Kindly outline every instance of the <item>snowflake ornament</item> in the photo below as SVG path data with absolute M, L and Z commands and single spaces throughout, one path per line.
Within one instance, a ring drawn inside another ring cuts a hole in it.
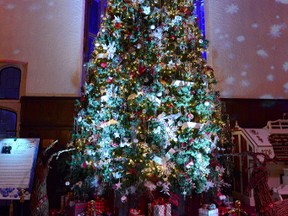
M 175 17 L 171 22 L 172 26 L 179 25 L 181 24 L 182 18 L 181 16 L 175 16 Z
M 121 17 L 115 16 L 114 19 L 114 23 L 122 23 L 121 19 L 119 18 Z
M 108 55 L 108 59 L 113 59 L 114 57 L 114 55 L 116 51 L 116 47 L 115 42 L 113 42 L 109 44 L 108 47 L 108 51 L 107 49 Z
M 146 181 L 145 180 L 144 185 L 149 191 L 153 191 L 157 188 L 155 184 L 150 181 Z
M 149 15 L 151 12 L 151 10 L 149 6 L 143 6 L 142 8 L 143 10 L 143 12 L 145 15 Z
M 163 31 L 161 27 L 158 27 L 152 34 L 152 36 L 160 40 L 162 39 L 162 35 Z

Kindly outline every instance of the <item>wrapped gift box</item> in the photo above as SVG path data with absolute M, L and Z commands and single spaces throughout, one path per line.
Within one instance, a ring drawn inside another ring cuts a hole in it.
M 85 215 L 85 212 L 87 208 L 88 203 L 86 202 L 77 202 L 71 205 L 72 206 L 67 206 L 66 209 L 66 215 L 69 216 L 74 216 Z
M 96 199 L 95 197 L 95 208 L 97 213 L 101 213 L 101 214 L 109 210 L 109 208 L 108 201 L 106 199 L 97 197 Z
M 228 208 L 223 206 L 219 206 L 218 209 L 218 215 L 221 216 L 222 216 L 228 213 Z
M 209 209 L 200 208 L 198 212 L 199 212 L 199 216 L 218 216 L 218 211 L 217 207 L 216 209 L 209 210 Z
M 162 204 L 155 204 L 152 203 L 148 204 L 148 216 L 171 216 L 171 205 L 170 203 Z

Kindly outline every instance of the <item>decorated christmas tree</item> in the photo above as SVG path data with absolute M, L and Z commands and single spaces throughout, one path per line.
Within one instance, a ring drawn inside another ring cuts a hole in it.
M 219 147 L 219 139 L 222 127 L 220 102 L 218 92 L 214 89 L 216 82 L 212 68 L 208 66 L 203 56 L 207 46 L 207 42 L 197 24 L 197 18 L 193 13 L 193 1 L 189 0 L 168 1 L 152 0 L 110 0 L 103 18 L 99 32 L 95 41 L 95 47 L 88 68 L 86 81 L 83 87 L 82 96 L 78 102 L 72 144 L 77 150 L 72 156 L 70 181 L 75 193 L 81 196 L 87 195 L 91 192 L 104 193 L 106 188 L 111 188 L 118 194 L 122 202 L 126 201 L 129 196 L 135 194 L 152 193 L 156 190 L 163 194 L 177 193 L 185 196 L 194 192 L 199 193 L 214 188 L 218 188 L 221 183 L 221 176 L 224 170 L 215 157 L 215 152 Z

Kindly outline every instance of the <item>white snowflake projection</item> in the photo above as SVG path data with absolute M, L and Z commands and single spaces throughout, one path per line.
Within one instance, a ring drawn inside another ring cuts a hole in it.
M 286 24 L 284 23 L 282 24 L 273 24 L 270 28 L 270 34 L 272 38 L 279 38 L 281 36 L 282 32 L 282 30 L 286 28 Z
M 15 49 L 13 52 L 14 55 L 16 55 L 20 53 L 20 49 Z
M 51 20 L 55 17 L 51 14 L 47 14 L 46 16 L 45 14 L 45 19 L 47 20 Z
M 263 95 L 262 95 L 258 98 L 261 99 L 273 99 L 274 97 L 270 94 L 265 94 Z
M 263 49 L 259 49 L 258 51 L 257 49 L 257 55 L 263 58 L 267 58 L 269 56 L 267 52 Z
M 5 7 L 5 9 L 9 10 L 13 10 L 16 6 L 15 4 L 7 4 Z
M 288 61 L 286 61 L 283 65 L 282 67 L 285 72 L 288 72 Z
M 222 32 L 221 31 L 219 28 L 216 28 L 214 32 L 216 33 L 214 34 L 218 34 Z
M 269 74 L 270 75 L 267 75 L 266 79 L 268 80 L 266 81 L 273 82 L 275 78 L 276 77 L 272 74 Z
M 234 84 L 236 80 L 235 77 L 229 76 L 225 81 L 226 84 L 229 85 L 233 85 Z
M 250 68 L 250 64 L 245 63 L 242 65 L 243 69 L 248 70 Z
M 288 0 L 275 0 L 277 3 L 288 4 Z
M 225 9 L 225 12 L 229 14 L 234 14 L 238 13 L 239 9 L 238 5 L 234 4 L 232 4 L 228 5 Z
M 288 82 L 283 85 L 284 91 L 286 93 L 288 93 Z
M 242 80 L 240 84 L 242 87 L 246 88 L 250 86 L 250 81 L 248 80 Z
M 255 29 L 259 27 L 260 26 L 256 23 L 252 23 L 254 24 L 251 24 L 251 27 Z
M 229 55 L 228 53 L 228 58 L 231 60 L 235 59 L 235 54 L 234 53 L 230 53 Z
M 232 42 L 231 42 L 227 40 L 225 44 L 223 46 L 224 49 L 230 49 L 232 46 L 233 45 Z
M 51 6 L 49 7 L 55 6 L 55 2 L 54 1 L 50 1 L 49 3 L 48 1 L 48 6 Z
M 274 64 L 273 66 L 272 64 L 270 67 L 271 70 L 274 70 L 275 68 Z
M 41 5 L 36 3 L 34 3 L 29 6 L 29 11 L 34 12 L 32 11 L 36 12 L 34 11 L 39 11 L 41 9 Z
M 224 97 L 228 98 L 232 96 L 233 95 L 231 91 L 232 90 L 225 89 L 221 91 L 221 96 Z
M 241 35 L 240 35 L 235 39 L 240 43 L 245 41 L 245 36 Z
M 243 77 L 246 77 L 248 73 L 247 71 L 241 71 L 240 75 Z

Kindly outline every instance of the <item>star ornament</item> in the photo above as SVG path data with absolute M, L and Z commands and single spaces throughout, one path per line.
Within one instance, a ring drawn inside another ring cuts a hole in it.
M 119 190 L 121 188 L 122 184 L 120 181 L 114 185 L 115 190 Z

